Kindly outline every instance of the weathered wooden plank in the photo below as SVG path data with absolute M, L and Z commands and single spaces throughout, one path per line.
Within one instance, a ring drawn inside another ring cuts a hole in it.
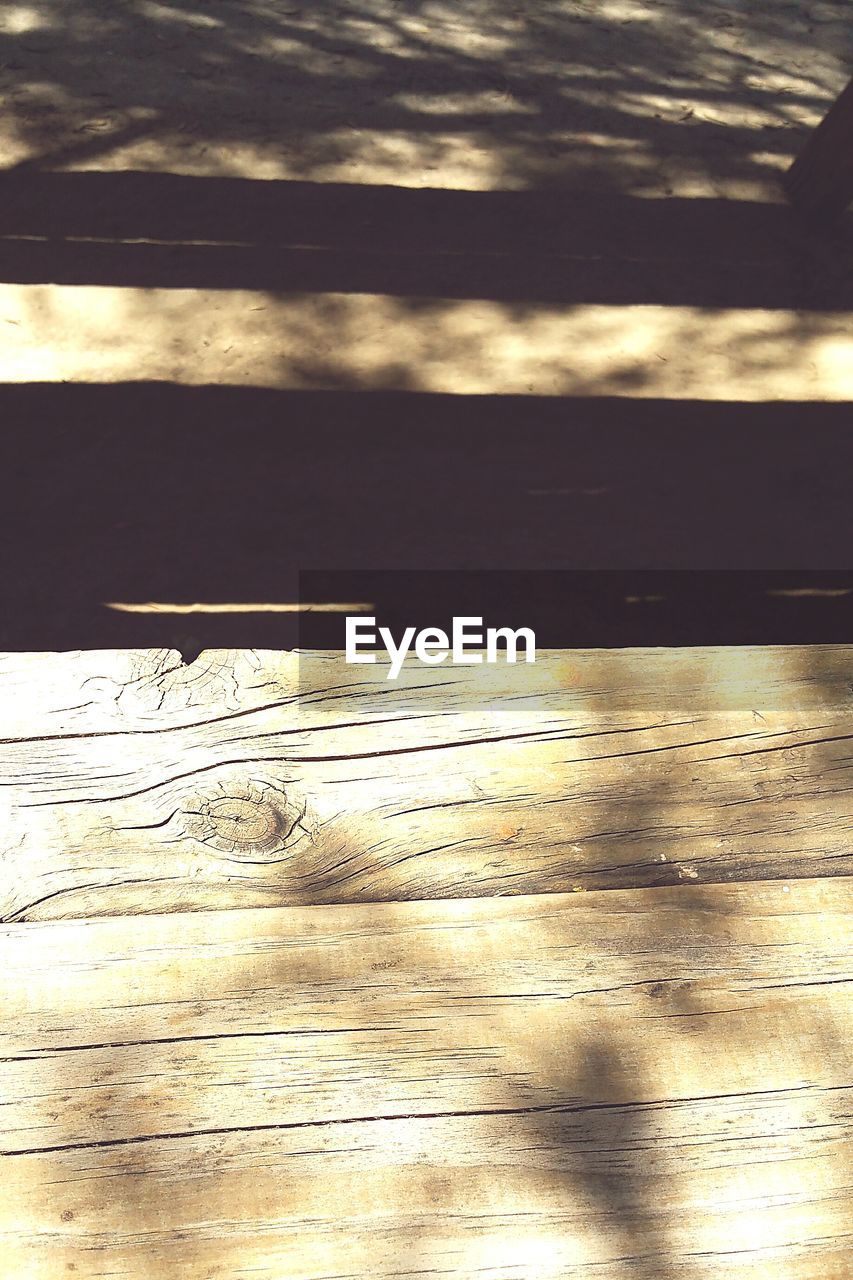
M 0 933 L 2 1186 L 0 1236 L 9 1273 L 39 1280 L 74 1270 L 80 1275 L 326 1277 L 409 1274 L 642 1277 L 841 1277 L 850 1248 L 850 879 L 785 884 L 698 886 L 594 895 L 288 909 L 5 926 Z
M 844 310 L 852 297 L 847 276 L 817 254 L 810 255 L 808 282 L 795 267 L 807 241 L 801 236 L 793 249 L 789 211 L 781 204 L 725 198 L 646 198 L 586 189 L 461 190 L 357 183 L 336 185 L 142 171 L 58 171 L 28 168 L 0 169 L 0 279 L 5 283 L 179 289 L 253 289 L 265 294 L 331 292 L 504 302 L 626 305 L 639 304 Z
M 0 868 L 0 912 L 7 919 L 248 906 L 524 893 L 672 883 L 841 874 L 851 869 L 851 648 L 807 648 L 541 653 L 535 666 L 428 668 L 410 665 L 396 683 L 384 680 L 384 669 L 346 665 L 341 655 L 209 651 L 189 667 L 169 651 L 6 656 L 0 663 L 0 692 L 4 729 L 0 773 L 5 855 Z
M 828 218 L 839 217 L 853 200 L 853 80 L 851 80 L 814 131 L 786 175 L 786 187 L 791 200 L 797 207 L 813 217 Z
M 266 1280 L 317 1280 L 408 1275 L 482 1276 L 490 1280 L 548 1280 L 577 1275 L 637 1280 L 747 1280 L 843 1280 L 850 1245 L 845 1230 L 849 1100 L 843 1093 L 793 1090 L 767 1097 L 721 1099 L 667 1107 L 643 1104 L 565 1113 L 363 1122 L 240 1136 L 207 1137 L 4 1160 L 1 1236 L 9 1275 L 52 1280 L 72 1266 L 81 1279 L 109 1274 L 137 1279 L 256 1276 Z
M 516 303 L 422 297 L 415 300 L 374 293 L 258 291 L 0 283 L 0 307 L 9 324 L 0 352 L 0 381 L 11 383 L 81 381 L 111 383 L 134 380 L 143 369 L 148 380 L 188 385 L 252 385 L 265 388 L 412 391 L 464 395 L 623 396 L 645 399 L 763 402 L 770 400 L 853 401 L 853 341 L 849 338 L 851 310 L 824 312 L 783 308 L 570 304 L 525 301 L 523 324 Z
M 8 554 L 1 576 L 0 650 L 42 651 L 129 648 L 329 648 L 334 642 L 289 628 L 287 615 L 128 615 L 103 608 L 105 601 L 275 602 L 300 598 L 299 572 L 309 565 L 347 570 L 508 569 L 576 570 L 589 580 L 565 577 L 562 618 L 540 642 L 558 648 L 700 644 L 846 643 L 853 631 L 843 615 L 852 598 L 761 598 L 767 587 L 848 587 L 853 524 L 848 478 L 853 470 L 853 408 L 848 404 L 663 401 L 608 398 L 430 396 L 420 392 L 279 392 L 250 387 L 190 387 L 138 381 L 108 385 L 78 383 L 0 385 L 0 464 L 5 484 L 0 530 Z M 641 596 L 644 574 L 624 574 L 626 564 L 690 572 L 694 587 L 675 591 L 690 622 L 673 619 L 673 579 L 659 605 L 638 606 L 639 620 L 603 586 L 607 569 Z M 756 574 L 729 574 L 729 589 L 696 567 L 758 569 Z M 712 583 L 705 609 L 689 600 L 699 580 Z M 532 603 L 540 598 L 537 574 L 523 593 Z M 467 575 L 472 586 L 488 587 L 488 575 Z M 271 465 L 286 448 L 287 466 Z M 463 600 L 461 612 L 481 611 Z

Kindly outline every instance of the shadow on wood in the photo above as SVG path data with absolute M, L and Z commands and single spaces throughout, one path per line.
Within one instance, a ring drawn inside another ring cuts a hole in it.
M 787 571 L 848 569 L 851 526 L 848 479 L 853 462 L 849 406 L 841 404 L 752 404 L 385 393 L 301 392 L 146 384 L 91 385 L 0 386 L 2 512 L 0 648 L 27 649 L 160 645 L 189 648 L 288 645 L 299 634 L 280 617 L 176 619 L 109 614 L 105 602 L 269 602 L 297 600 L 302 570 L 749 569 Z M 785 606 L 768 598 L 754 615 L 735 580 L 738 608 L 714 620 L 708 603 L 705 634 L 686 611 L 678 629 L 656 626 L 654 609 L 644 611 L 649 630 L 632 631 L 633 643 L 765 642 L 836 639 L 830 604 L 791 597 Z M 551 634 L 551 644 L 619 643 L 605 585 L 599 600 L 574 598 Z M 803 587 L 808 582 L 769 580 L 763 586 Z M 645 594 L 638 579 L 623 594 Z
M 0 173 L 0 280 L 11 283 L 123 285 L 144 288 L 249 289 L 269 291 L 361 293 L 501 301 L 821 309 L 851 307 L 853 292 L 849 275 L 838 271 L 838 246 L 831 252 L 782 205 L 711 199 L 641 199 L 609 192 L 567 191 L 468 191 L 186 176 L 151 173 L 47 173 L 25 170 Z

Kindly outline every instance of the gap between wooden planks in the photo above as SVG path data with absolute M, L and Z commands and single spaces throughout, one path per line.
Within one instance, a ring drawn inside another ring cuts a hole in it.
M 410 664 L 397 682 L 385 681 L 382 668 L 347 666 L 340 654 L 209 650 L 189 666 L 168 650 L 0 656 L 0 818 L 5 835 L 0 870 L 0 919 L 21 920 L 178 910 L 476 896 L 844 874 L 853 869 L 849 832 L 853 826 L 853 646 L 542 652 L 535 666 L 430 668 Z
M 34 1280 L 108 1275 L 153 1280 L 256 1276 L 277 1280 L 380 1276 L 539 1277 L 841 1279 L 849 1260 L 851 1208 L 850 1012 L 851 878 L 778 884 L 677 887 L 590 895 L 254 910 L 4 926 L 0 931 L 0 1243 L 0 1274 Z

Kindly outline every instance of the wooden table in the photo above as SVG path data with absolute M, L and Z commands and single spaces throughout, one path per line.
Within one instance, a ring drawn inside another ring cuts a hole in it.
M 62 1277 L 427 1277 L 828 1280 L 848 1274 L 850 1207 L 851 678 L 853 647 L 552 652 L 529 668 L 407 668 L 397 683 L 331 654 L 208 651 L 189 666 L 168 650 L 2 656 L 0 1023 L 0 1274 L 34 1280 Z

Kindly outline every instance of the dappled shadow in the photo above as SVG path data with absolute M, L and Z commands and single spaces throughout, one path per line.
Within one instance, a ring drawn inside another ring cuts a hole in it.
M 845 568 L 849 541 L 849 361 L 837 311 L 850 308 L 849 252 L 841 235 L 824 246 L 773 205 L 776 177 L 841 83 L 838 3 L 748 12 L 746 4 L 543 3 L 530 15 L 509 4 L 271 3 L 45 3 L 8 6 L 0 20 L 2 369 L 5 432 L 1 648 L 121 645 L 289 645 L 296 635 L 279 620 L 143 618 L 106 612 L 108 601 L 292 601 L 307 564 L 336 568 Z M 482 708 L 448 684 L 430 710 L 423 691 L 305 694 L 250 653 L 238 658 L 253 704 L 242 710 L 233 657 L 150 654 L 63 685 L 34 736 L 27 696 L 4 749 L 4 910 L 10 918 L 265 903 L 309 908 L 302 937 L 294 915 L 236 913 L 82 925 L 46 963 L 50 927 L 31 923 L 4 934 L 22 976 L 4 1030 L 5 1199 L 23 1275 L 38 1256 L 160 1280 L 195 1267 L 236 1275 L 259 1256 L 267 1274 L 339 1274 L 476 1273 L 499 1280 L 581 1273 L 705 1280 L 731 1257 L 837 1260 L 835 1211 L 849 1183 L 836 999 L 843 956 L 823 910 L 800 920 L 777 900 L 756 920 L 744 886 L 729 913 L 699 881 L 840 875 L 848 866 L 849 680 L 832 654 L 785 657 L 781 704 L 753 653 L 733 690 L 676 665 L 662 689 L 563 684 Z M 630 575 L 557 610 L 572 645 L 719 638 L 718 602 L 695 584 L 664 596 Z M 820 578 L 826 598 L 770 598 L 766 573 L 734 611 L 741 640 L 829 639 L 813 621 L 849 617 L 848 579 Z M 470 904 L 396 908 L 364 900 L 524 893 L 531 921 L 507 933 L 496 919 L 449 933 L 442 912 L 464 915 Z M 588 936 L 553 890 L 603 888 Z M 82 978 L 98 930 L 112 929 L 112 952 L 89 987 Z M 377 928 L 394 910 L 440 914 L 436 927 Z M 330 924 L 317 902 L 348 901 Z M 160 732 L 171 690 L 178 717 Z M 148 172 L 46 173 L 69 167 Z
M 8 95 L 0 155 L 6 164 L 160 169 L 330 180 L 393 181 L 466 187 L 587 186 L 637 192 L 697 194 L 704 188 L 732 195 L 767 185 L 795 149 L 805 123 L 813 123 L 843 82 L 844 12 L 840 4 L 756 8 L 739 0 L 707 4 L 685 0 L 652 7 L 632 0 L 539 4 L 527 12 L 511 1 L 446 5 L 415 0 L 353 0 L 312 4 L 217 0 L 201 9 L 185 0 L 164 4 L 135 0 L 117 7 L 99 0 L 44 0 L 36 7 L 12 5 L 0 29 L 0 62 Z
M 602 895 L 597 902 L 536 897 L 512 903 L 417 905 L 199 916 L 56 926 L 57 937 L 15 929 L 10 1003 L 17 1017 L 2 1041 L 6 1126 L 2 1141 L 10 1256 L 21 1271 L 46 1274 L 69 1262 L 86 1278 L 108 1269 L 144 1280 L 163 1280 L 176 1272 L 281 1277 L 483 1275 L 493 1280 L 577 1275 L 702 1280 L 731 1263 L 746 1277 L 768 1260 L 812 1259 L 811 1278 L 835 1273 L 844 1252 L 844 1204 L 849 1196 L 849 1113 L 842 1041 L 843 897 L 795 885 L 753 898 L 741 889 Z M 813 931 L 811 912 L 822 909 L 823 932 Z M 803 973 L 815 969 L 821 979 L 804 988 Z
M 72 10 L 48 0 L 36 10 L 14 5 L 2 22 L 0 70 L 12 85 L 0 179 L 0 379 L 4 440 L 5 600 L 0 643 L 9 648 L 112 644 L 203 646 L 291 643 L 293 628 L 229 620 L 194 628 L 104 615 L 105 602 L 292 600 L 303 568 L 846 567 L 846 431 L 853 373 L 841 316 L 851 305 L 850 249 L 844 231 L 824 242 L 767 199 L 788 147 L 836 90 L 838 5 L 815 3 L 808 12 L 752 13 L 742 4 L 698 8 L 687 0 L 653 11 L 631 0 L 536 7 L 359 2 L 330 5 L 132 3 L 116 8 L 85 0 Z M 572 642 L 595 642 L 595 624 Z
M 251 1265 L 271 1276 L 430 1274 L 557 1277 L 570 1269 L 660 1280 L 704 1280 L 724 1263 L 811 1257 L 816 1278 L 843 1253 L 843 1200 L 849 1189 L 843 1000 L 847 969 L 845 881 L 797 884 L 797 877 L 842 873 L 849 857 L 849 670 L 841 653 L 813 649 L 672 655 L 662 679 L 650 655 L 564 654 L 550 667 L 506 669 L 472 691 L 448 675 L 430 703 L 414 671 L 394 697 L 380 678 L 351 689 L 323 658 L 307 659 L 315 692 L 303 687 L 294 656 L 205 655 L 222 677 L 206 684 L 149 656 L 86 655 L 82 706 L 33 718 L 22 679 L 10 720 L 22 740 L 4 745 L 8 784 L 28 774 L 24 848 L 8 848 L 3 864 L 14 888 L 65 886 L 32 912 L 154 911 L 148 918 L 18 925 L 4 930 L 3 1148 L 5 1221 L 19 1273 L 69 1259 L 85 1277 L 108 1267 L 150 1280 L 206 1265 L 229 1275 Z M 266 783 L 305 816 L 299 842 L 245 849 L 181 818 L 207 796 L 262 793 Z M 626 893 L 416 904 L 397 899 L 605 885 L 631 886 Z M 287 902 L 295 911 L 156 914 L 186 907 Z M 700 880 L 781 876 L 783 884 L 700 885 Z M 66 679 L 44 681 L 68 700 L 77 659 L 65 659 Z
M 853 399 L 853 361 L 844 319 L 853 299 L 853 250 L 844 225 L 830 236 L 808 231 L 786 207 L 730 199 L 646 199 L 598 192 L 460 191 L 148 174 L 144 173 L 0 173 L 0 379 L 14 382 L 155 380 L 179 383 L 375 391 L 739 400 Z

